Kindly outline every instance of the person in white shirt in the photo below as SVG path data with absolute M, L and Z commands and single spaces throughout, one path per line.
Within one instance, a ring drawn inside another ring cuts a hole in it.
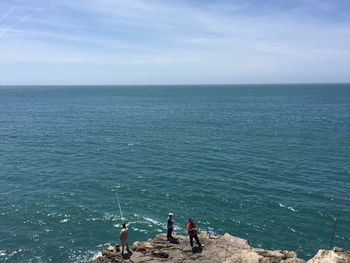
M 128 241 L 128 228 L 127 228 L 125 223 L 122 224 L 122 229 L 121 229 L 119 237 L 120 241 L 121 250 L 121 254 L 124 255 L 124 247 L 126 246 L 128 252 L 129 252 Z

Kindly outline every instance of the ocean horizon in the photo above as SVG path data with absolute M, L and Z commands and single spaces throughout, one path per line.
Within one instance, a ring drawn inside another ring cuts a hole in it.
M 220 233 L 228 233 L 248 240 L 256 248 L 295 250 L 301 258 L 310 258 L 321 248 L 328 249 L 334 233 L 334 246 L 350 249 L 350 83 L 300 84 L 288 84 L 128 85 L 60 85 L 0 86 L 0 262 L 86 262 L 98 254 L 106 244 L 117 243 L 121 218 L 115 191 L 118 190 L 124 221 L 128 224 L 130 241 L 145 240 L 165 231 L 166 218 L 170 211 L 175 214 L 175 232 L 185 235 L 185 224 L 189 217 L 195 218 L 201 231 L 213 226 Z
M 23 88 L 28 87 L 28 88 L 41 87 L 164 87 L 174 87 L 179 86 L 179 87 L 183 86 L 187 87 L 196 86 L 207 87 L 214 86 L 212 87 L 225 86 L 235 87 L 244 86 L 257 86 L 261 87 L 268 86 L 300 86 L 300 85 L 304 86 L 327 85 L 349 85 L 350 82 L 279 82 L 273 82 L 271 83 L 267 82 L 265 83 L 187 83 L 173 84 L 169 83 L 145 84 L 12 84 L 14 85 L 8 84 L 0 84 L 0 87 L 6 88 L 13 87 Z

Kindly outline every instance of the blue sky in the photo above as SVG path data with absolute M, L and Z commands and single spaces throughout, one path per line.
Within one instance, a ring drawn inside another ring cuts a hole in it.
M 176 1 L 164 0 L 75 0 L 35 0 L 9 1 L 0 0 L 0 84 L 24 85 L 29 84 L 140 84 L 263 83 L 324 82 L 350 82 L 350 0 L 246 0 L 218 1 L 180 0 Z

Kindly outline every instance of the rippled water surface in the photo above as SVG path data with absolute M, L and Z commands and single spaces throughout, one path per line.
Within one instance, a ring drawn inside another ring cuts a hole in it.
M 208 226 L 216 227 L 221 233 L 228 232 L 249 240 L 255 246 L 267 248 L 296 250 L 301 257 L 308 258 L 320 248 L 328 248 L 337 214 L 339 219 L 334 242 L 338 246 L 350 249 L 350 85 L 247 85 L 243 86 L 148 86 L 108 87 L 100 86 L 78 87 L 0 87 L 0 262 L 85 262 L 99 252 L 104 245 L 117 240 L 120 217 L 114 187 L 118 187 L 123 216 L 128 223 L 132 240 L 147 239 L 163 231 L 167 213 L 173 212 L 176 218 L 177 232 L 184 233 L 185 221 L 192 216 L 203 230 Z

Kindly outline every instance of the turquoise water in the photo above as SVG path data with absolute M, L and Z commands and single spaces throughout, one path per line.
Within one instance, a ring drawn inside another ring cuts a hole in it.
M 186 219 L 192 216 L 203 230 L 208 226 L 216 227 L 221 233 L 228 232 L 249 240 L 256 247 L 296 250 L 301 257 L 308 258 L 320 248 L 329 248 L 335 217 L 340 214 L 334 245 L 350 249 L 350 85 L 339 85 L 148 86 L 30 87 L 0 87 L 0 262 L 86 262 L 99 252 L 104 245 L 117 240 L 120 217 L 114 187 L 119 187 L 118 191 L 125 220 L 129 223 L 130 240 L 143 240 L 163 231 L 168 212 L 174 212 L 178 232 L 184 233 Z

